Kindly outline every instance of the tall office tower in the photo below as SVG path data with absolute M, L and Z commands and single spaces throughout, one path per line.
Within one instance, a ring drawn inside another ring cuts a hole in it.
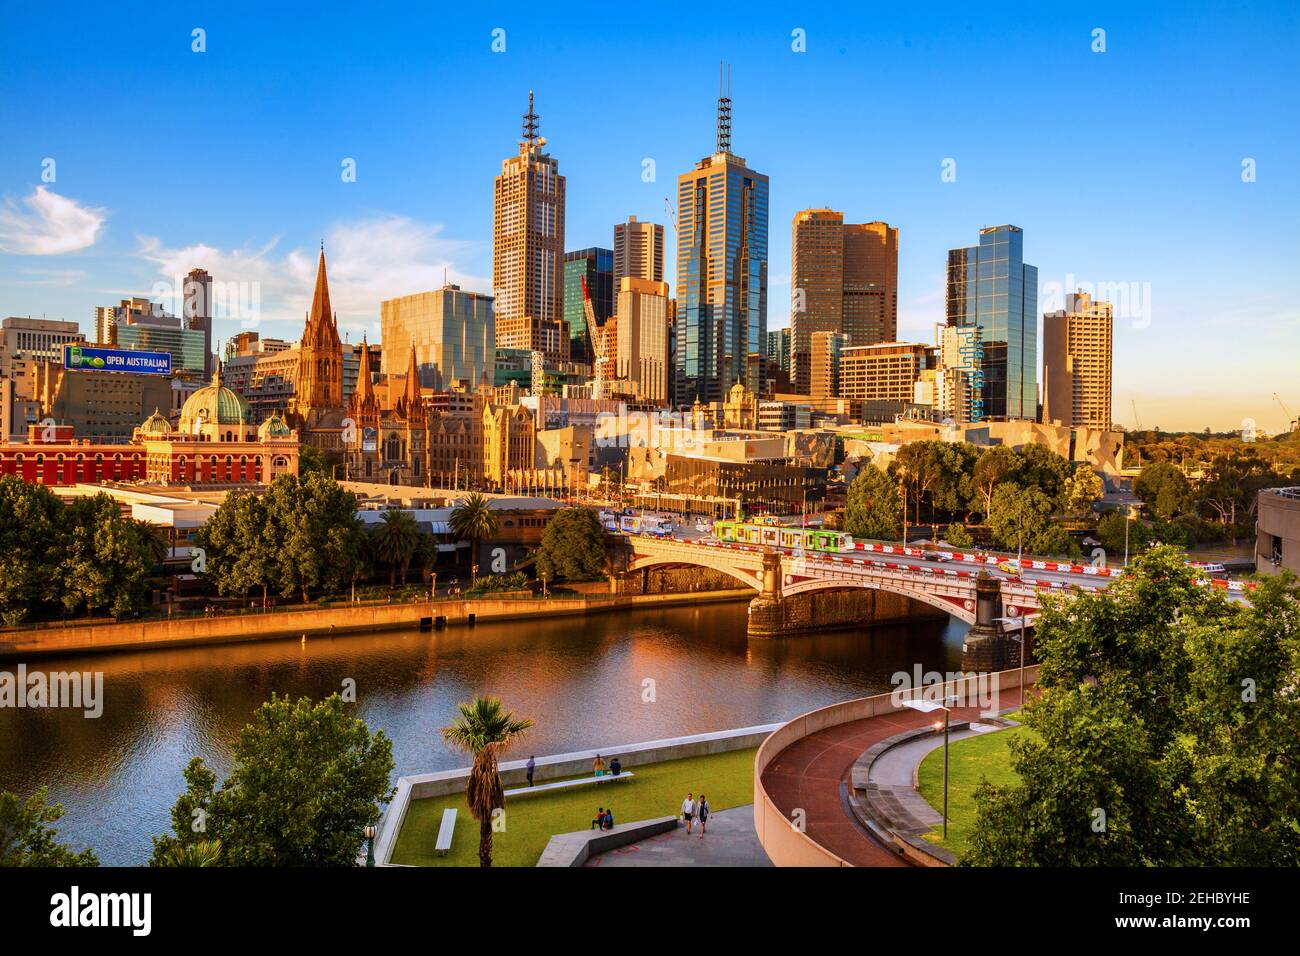
M 397 376 L 405 373 L 413 347 L 421 386 L 439 392 L 449 390 L 454 382 L 460 382 L 470 392 L 482 385 L 493 386 L 496 349 L 493 298 L 488 295 L 464 291 L 458 285 L 448 284 L 436 290 L 381 301 L 381 332 L 383 347 L 380 364 L 381 374 Z
M 850 346 L 870 345 L 895 339 L 897 326 L 897 229 L 879 221 L 862 224 L 845 223 L 841 212 L 829 209 L 810 209 L 797 212 L 792 223 L 792 291 L 791 318 L 793 333 L 791 367 L 792 384 L 797 392 L 808 393 L 811 385 L 810 337 L 819 330 L 846 334 Z
M 588 363 L 594 361 L 590 336 L 585 315 L 583 284 L 584 280 L 598 321 L 603 324 L 614 312 L 617 286 L 614 277 L 614 250 L 593 247 L 587 249 L 566 253 L 564 257 L 564 281 L 563 285 L 564 319 L 568 325 L 571 357 L 573 361 Z
M 621 280 L 618 298 L 615 356 L 615 377 L 628 383 L 636 395 L 642 399 L 662 403 L 668 400 L 668 365 L 671 359 L 668 349 L 668 325 L 669 303 L 667 284 L 628 276 Z
M 563 271 L 565 224 L 565 179 L 558 171 L 558 161 L 542 151 L 547 139 L 538 135 L 538 117 L 533 108 L 533 95 L 530 90 L 528 112 L 524 115 L 523 136 L 518 145 L 518 154 L 503 160 L 501 174 L 495 178 L 493 279 L 497 347 L 540 350 L 550 359 L 563 362 L 569 358 L 569 337 L 564 325 Z
M 981 403 L 971 412 L 990 419 L 1037 419 L 1037 268 L 1023 262 L 1023 232 L 1019 227 L 1004 225 L 980 229 L 979 245 L 949 250 L 946 301 L 947 325 L 978 328 L 982 354 L 975 377 L 982 378 Z
M 214 307 L 212 300 L 212 278 L 206 270 L 195 268 L 188 273 L 184 285 L 184 309 L 183 313 L 188 329 L 203 331 L 205 366 L 205 375 L 211 375 L 214 358 L 212 354 L 212 327 Z
M 840 374 L 842 353 L 849 345 L 849 337 L 843 333 L 832 331 L 818 331 L 811 334 L 810 357 L 810 395 L 815 398 L 824 398 L 837 397 L 841 394 L 841 378 Z
M 789 327 L 775 330 L 770 330 L 767 334 L 767 340 L 766 356 L 769 367 L 769 371 L 777 369 L 789 372 L 791 357 L 791 331 Z
M 1067 426 L 1087 426 L 1109 429 L 1112 425 L 1112 373 L 1113 327 L 1112 308 L 1109 302 L 1093 301 L 1089 293 L 1077 292 L 1066 295 L 1066 309 L 1045 314 L 1043 318 L 1043 422 L 1058 422 Z
M 663 225 L 638 221 L 636 216 L 629 216 L 627 223 L 617 223 L 614 228 L 614 288 L 619 290 L 622 278 L 629 276 L 653 282 L 663 282 Z
M 132 297 L 120 301 L 118 306 L 95 307 L 95 334 L 97 343 L 103 345 L 116 345 L 116 325 L 144 323 L 179 328 L 183 327 L 180 320 L 165 311 L 160 304 L 152 302 L 146 297 Z
M 898 281 L 898 229 L 880 221 L 861 224 L 845 224 L 843 250 L 843 332 L 849 336 L 852 345 L 868 345 L 897 340 Z
M 792 384 L 797 392 L 809 395 L 811 386 L 811 346 L 813 334 L 819 332 L 841 332 L 843 328 L 843 308 L 844 226 L 842 213 L 828 209 L 808 209 L 796 213 L 792 226 L 791 314 L 792 340 Z
M 716 151 L 678 178 L 677 324 L 675 352 L 677 404 L 722 401 L 732 386 L 741 382 L 754 394 L 762 392 L 767 312 L 769 178 L 749 168 L 743 158 L 731 153 L 731 99 L 724 93 L 718 98 Z

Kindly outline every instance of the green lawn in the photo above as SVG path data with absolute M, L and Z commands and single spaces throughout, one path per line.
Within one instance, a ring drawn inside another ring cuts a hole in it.
M 1010 744 L 1017 736 L 1033 732 L 1022 726 L 991 732 L 958 741 L 949 745 L 949 806 L 948 839 L 943 841 L 941 825 L 926 835 L 927 839 L 953 853 L 960 859 L 966 851 L 967 842 L 975 820 L 974 792 L 983 778 L 996 785 L 1015 784 L 1019 778 L 1010 765 Z M 941 814 L 943 806 L 943 776 L 944 756 L 942 746 L 925 756 L 918 771 L 918 784 L 921 795 Z M 1018 720 L 1019 712 L 1006 715 L 1009 719 Z
M 705 794 L 713 811 L 752 803 L 755 748 L 640 766 L 624 761 L 624 769 L 635 774 L 630 780 L 507 799 L 505 830 L 494 834 L 494 866 L 534 866 L 552 835 L 588 829 L 600 806 L 612 807 L 617 825 L 677 813 L 686 793 Z M 426 866 L 478 866 L 478 825 L 466 808 L 464 792 L 447 796 L 412 801 L 391 857 L 391 863 Z M 452 847 L 445 857 L 435 856 L 434 848 L 443 808 L 458 808 Z

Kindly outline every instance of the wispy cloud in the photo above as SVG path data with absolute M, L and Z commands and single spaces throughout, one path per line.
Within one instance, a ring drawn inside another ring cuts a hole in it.
M 94 244 L 107 217 L 106 210 L 81 204 L 75 200 L 52 192 L 44 186 L 37 186 L 31 195 L 19 201 L 7 197 L 0 209 L 0 251 L 24 255 L 57 255 L 78 251 Z
M 381 300 L 441 287 L 445 279 L 471 291 L 491 292 L 489 279 L 470 274 L 457 265 L 482 253 L 483 243 L 444 238 L 441 225 L 425 223 L 402 216 L 390 215 L 333 225 L 325 237 L 331 304 L 338 316 L 341 332 L 351 332 L 354 340 L 364 332 L 375 338 Z M 280 324 L 266 332 L 282 337 L 297 336 L 310 305 L 319 250 L 314 248 L 281 249 L 280 237 L 236 249 L 222 249 L 204 244 L 172 248 L 153 237 L 140 237 L 136 255 L 156 265 L 160 281 L 153 294 L 166 291 L 194 267 L 210 272 L 215 283 L 242 283 L 256 289 L 257 315 L 218 308 L 217 318 L 235 318 L 244 328 Z M 228 335 L 237 330 L 233 324 L 224 330 Z M 220 289 L 213 297 L 221 303 Z

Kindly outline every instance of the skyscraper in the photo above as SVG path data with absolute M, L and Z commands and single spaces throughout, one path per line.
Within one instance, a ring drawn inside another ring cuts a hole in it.
M 616 342 L 613 351 L 616 377 L 630 386 L 630 390 L 640 398 L 659 403 L 667 402 L 668 381 L 667 368 L 671 357 L 668 352 L 668 284 L 628 276 L 621 281 L 618 297 L 618 315 L 616 325 Z
M 1066 295 L 1065 309 L 1043 315 L 1043 422 L 1057 421 L 1066 426 L 1087 426 L 1108 429 L 1112 426 L 1112 374 L 1113 324 L 1111 303 L 1092 300 L 1088 293 L 1079 292 Z
M 563 283 L 564 319 L 568 326 L 571 358 L 575 361 L 589 363 L 594 359 L 585 315 L 583 285 L 585 281 L 597 319 L 602 324 L 614 313 L 617 287 L 614 278 L 615 251 L 594 247 L 565 253 Z
M 835 332 L 847 335 L 850 347 L 893 341 L 897 333 L 897 229 L 879 221 L 862 224 L 845 223 L 841 211 L 822 208 L 798 211 L 792 223 L 792 340 L 791 379 L 796 392 L 808 393 L 811 386 L 811 336 L 817 332 Z
M 204 353 L 204 375 L 211 375 L 213 362 L 212 347 L 212 325 L 213 319 L 212 278 L 206 270 L 195 268 L 188 273 L 184 285 L 184 318 L 188 329 L 203 331 Z
M 791 357 L 791 329 L 787 327 L 768 331 L 766 341 L 767 341 L 766 356 L 769 374 L 777 369 L 789 372 Z
M 993 419 L 1037 419 L 1037 268 L 1023 262 L 1023 231 L 1014 225 L 981 228 L 977 246 L 949 250 L 946 301 L 947 325 L 958 327 L 978 327 L 982 354 L 977 377 L 982 377 L 982 417 Z
M 614 288 L 617 294 L 622 278 L 632 277 L 654 282 L 663 282 L 663 226 L 655 223 L 638 221 L 636 216 L 629 216 L 627 223 L 617 223 L 614 228 Z
M 564 327 L 563 269 L 565 224 L 565 179 L 558 171 L 558 161 L 542 151 L 547 139 L 538 135 L 538 117 L 533 108 L 533 95 L 530 91 L 528 112 L 524 115 L 523 132 L 516 155 L 503 160 L 501 174 L 495 178 L 493 280 L 496 316 L 496 346 L 541 351 L 551 360 L 562 361 L 569 358 L 569 337 Z
M 749 168 L 743 158 L 731 153 L 731 99 L 724 93 L 718 98 L 716 151 L 678 178 L 677 324 L 675 354 L 677 403 L 721 401 L 733 384 L 743 383 L 756 395 L 762 390 L 767 311 L 769 178 Z

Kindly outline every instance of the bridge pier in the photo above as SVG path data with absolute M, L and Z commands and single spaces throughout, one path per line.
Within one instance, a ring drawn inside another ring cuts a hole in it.
M 763 555 L 760 592 L 750 603 L 748 613 L 748 637 L 779 637 L 785 632 L 784 603 L 782 596 L 782 571 L 780 553 L 766 550 Z
M 976 580 L 976 622 L 969 631 L 963 644 L 962 671 L 990 672 L 1003 670 L 1019 664 L 1018 645 L 996 619 L 1003 615 L 1000 582 L 982 570 Z

